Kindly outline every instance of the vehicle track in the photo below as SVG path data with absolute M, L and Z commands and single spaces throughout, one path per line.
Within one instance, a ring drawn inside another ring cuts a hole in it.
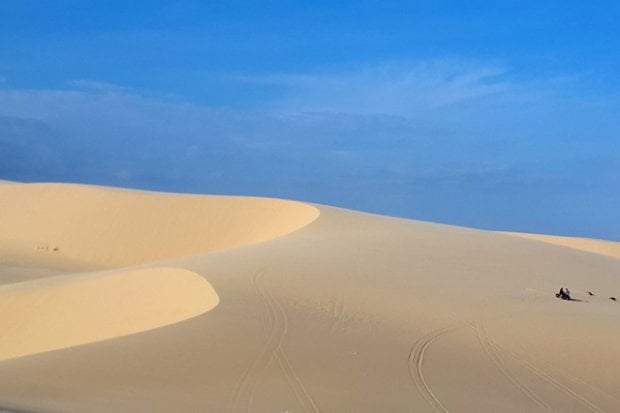
M 414 343 L 410 350 L 408 358 L 408 366 L 409 374 L 411 379 L 422 396 L 426 401 L 436 412 L 445 413 L 449 412 L 433 391 L 426 381 L 423 373 L 423 369 L 426 351 L 431 344 L 437 339 L 443 335 L 456 328 L 456 326 L 449 326 L 444 328 L 436 330 L 424 336 Z
M 556 378 L 527 361 L 521 356 L 513 352 L 506 350 L 501 346 L 492 340 L 484 333 L 485 339 L 491 351 L 497 354 L 503 353 L 508 355 L 541 379 L 551 384 L 559 390 L 583 405 L 589 410 L 596 413 L 605 413 L 605 410 L 602 409 L 582 395 L 573 390 L 562 383 Z
M 513 355 L 523 366 L 527 368 L 535 374 L 552 384 L 557 388 L 580 403 L 586 407 L 591 411 L 597 413 L 605 413 L 605 410 L 603 410 L 583 396 L 568 387 L 549 374 L 534 366 L 530 363 L 523 359 Z M 494 346 L 499 347 L 498 345 L 494 344 Z
M 535 394 L 532 390 L 518 380 L 516 376 L 508 369 L 499 351 L 496 350 L 488 337 L 482 321 L 482 317 L 479 317 L 473 326 L 477 334 L 478 339 L 482 347 L 488 356 L 502 374 L 518 389 L 530 400 L 540 407 L 546 410 L 551 410 L 551 408 L 538 397 Z
M 343 320 L 344 318 L 345 311 L 344 298 L 344 294 L 339 292 L 337 302 L 335 306 L 335 318 L 338 320 Z
M 537 360 L 540 365 L 541 361 L 546 367 L 547 372 L 548 370 L 554 371 L 556 375 L 561 375 L 568 381 L 574 384 L 579 385 L 585 386 L 589 388 L 594 392 L 598 393 L 604 397 L 614 402 L 619 405 L 617 410 L 620 411 L 620 399 L 604 390 L 580 378 L 570 374 L 560 372 L 557 368 L 555 368 L 545 361 Z
M 345 314 L 344 295 L 341 291 L 338 295 L 334 304 L 332 308 L 333 322 L 331 326 L 330 333 L 334 334 L 341 322 L 344 320 Z
M 252 401 L 254 390 L 258 382 L 260 372 L 269 365 L 271 357 L 271 350 L 277 340 L 277 331 L 271 327 L 268 330 L 268 335 L 265 343 L 258 354 L 250 364 L 239 380 L 234 393 L 230 406 L 232 412 L 247 412 Z M 256 291 L 257 280 L 265 270 L 259 270 L 252 275 L 251 282 L 253 288 Z M 265 330 L 270 320 L 265 321 L 263 316 L 262 324 Z
M 288 331 L 288 318 L 281 304 L 266 290 L 262 286 L 260 281 L 265 271 L 263 269 L 254 273 L 251 280 L 252 286 L 266 309 L 266 316 L 262 317 L 263 327 L 267 335 L 267 339 L 261 350 L 240 379 L 232 399 L 231 408 L 232 412 L 249 412 L 254 396 L 255 390 L 259 382 L 261 374 L 271 363 L 275 359 L 284 373 L 286 381 L 292 389 L 296 399 L 305 412 L 319 413 L 320 410 L 295 371 L 282 347 L 283 340 Z
M 321 411 L 312 397 L 291 364 L 287 355 L 282 346 L 282 339 L 280 339 L 277 347 L 274 351 L 274 356 L 285 373 L 285 375 L 295 394 L 296 398 L 303 407 L 304 411 L 318 413 Z M 284 332 L 282 336 L 288 331 L 288 319 L 285 311 L 281 304 L 268 291 L 264 291 L 266 297 L 271 303 L 271 308 L 273 311 L 273 316 L 274 320 L 279 319 L 284 325 Z

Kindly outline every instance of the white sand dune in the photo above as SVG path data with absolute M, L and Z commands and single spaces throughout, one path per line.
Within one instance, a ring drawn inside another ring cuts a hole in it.
M 0 330 L 19 328 L 19 333 L 9 334 L 12 349 L 49 342 L 55 329 L 45 321 L 51 316 L 68 338 L 101 328 L 111 334 L 82 342 L 66 339 L 54 352 L 46 344 L 0 362 L 0 408 L 29 411 L 96 412 L 446 412 L 620 412 L 620 366 L 618 362 L 620 304 L 608 298 L 620 295 L 620 259 L 510 235 L 386 217 L 327 207 L 252 198 L 223 198 L 226 207 L 204 206 L 219 198 L 148 193 L 70 185 L 15 185 L 0 188 L 0 281 L 13 283 L 32 267 L 31 282 L 2 286 L 2 312 L 15 314 L 1 319 Z M 135 299 L 143 286 L 162 296 L 161 311 L 169 317 L 176 306 L 204 313 L 170 325 L 154 315 L 155 325 L 120 328 L 133 323 L 121 314 L 138 314 L 148 321 L 154 308 L 148 299 Z M 188 271 L 187 287 L 177 286 L 173 276 L 157 282 L 150 271 Z M 191 293 L 194 278 L 195 273 L 207 279 L 215 292 Z M 553 297 L 559 286 L 569 287 L 578 301 L 566 302 Z M 96 274 L 78 272 L 88 267 L 120 269 Z M 28 301 L 21 301 L 15 291 L 33 289 Z M 101 289 L 101 305 L 84 298 Z M 45 300 L 59 295 L 65 300 L 61 306 Z M 35 340 L 26 334 L 30 327 L 40 337 Z M 123 266 L 139 264 L 138 273 Z M 46 309 L 56 309 L 56 316 L 45 315 Z M 115 312 L 116 298 L 124 310 Z M 89 307 L 82 317 L 73 313 Z M 51 248 L 36 249 L 40 242 Z
M 209 283 L 202 277 L 190 271 L 176 268 L 150 268 L 150 269 L 118 271 L 100 274 L 59 276 L 0 287 L 0 360 L 7 359 L 113 338 L 170 324 L 207 312 L 217 305 L 219 298 Z
M 505 234 L 516 236 L 562 246 L 584 251 L 608 256 L 618 258 L 620 258 L 620 242 L 616 242 L 589 238 L 567 237 L 539 234 L 525 233 L 505 232 Z
M 0 255 L 19 258 L 23 261 L 38 262 L 48 266 L 79 266 L 97 268 L 117 267 L 228 248 L 268 240 L 288 233 L 316 219 L 319 213 L 315 207 L 291 201 L 261 198 L 210 196 L 174 196 L 149 192 L 129 191 L 110 188 L 60 184 L 23 184 L 0 186 L 1 211 L 5 218 L 0 221 Z

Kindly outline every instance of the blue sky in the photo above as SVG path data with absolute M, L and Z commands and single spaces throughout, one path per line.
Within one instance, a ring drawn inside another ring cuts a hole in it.
M 185 192 L 262 195 L 299 199 L 394 215 L 468 226 L 620 239 L 620 52 L 620 3 L 609 1 L 577 2 L 543 1 L 294 2 L 110 1 L 5 1 L 0 4 L 0 178 L 28 181 L 70 181 Z

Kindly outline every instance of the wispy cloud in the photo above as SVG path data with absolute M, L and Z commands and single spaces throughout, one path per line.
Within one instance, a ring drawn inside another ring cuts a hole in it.
M 415 117 L 448 107 L 472 103 L 517 93 L 524 87 L 510 78 L 508 70 L 500 65 L 486 65 L 454 60 L 434 60 L 425 62 L 411 63 L 396 62 L 326 73 L 300 74 L 293 75 L 289 74 L 247 77 L 241 80 L 279 87 L 282 91 L 282 98 L 276 102 L 275 108 L 283 110 L 344 112 L 346 113 L 376 113 Z
M 73 81 L 67 89 L 41 90 L 0 88 L 0 177 L 33 180 L 54 179 L 183 191 L 248 194 L 287 197 L 466 225 L 534 230 L 533 223 L 545 225 L 543 217 L 561 206 L 566 213 L 554 217 L 556 227 L 571 228 L 571 220 L 588 219 L 569 199 L 587 196 L 590 204 L 620 206 L 620 199 L 611 199 L 604 189 L 618 186 L 617 161 L 620 156 L 616 143 L 620 111 L 603 97 L 590 95 L 580 100 L 574 91 L 575 79 L 518 81 L 506 68 L 492 64 L 435 61 L 412 64 L 393 64 L 303 75 L 291 74 L 241 78 L 236 81 L 283 89 L 281 94 L 265 96 L 261 110 L 226 110 L 144 94 L 136 90 L 89 80 Z M 601 164 L 601 159 L 616 159 Z M 601 183 L 593 188 L 591 180 Z
M 126 87 L 121 86 L 110 83 L 83 79 L 73 80 L 68 82 L 69 85 L 77 88 L 81 90 L 101 92 L 116 93 L 127 93 L 131 91 L 131 89 Z

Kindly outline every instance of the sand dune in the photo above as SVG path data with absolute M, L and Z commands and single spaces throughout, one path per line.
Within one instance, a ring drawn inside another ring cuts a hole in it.
M 204 313 L 217 305 L 219 298 L 211 286 L 202 276 L 186 270 L 173 268 L 153 268 L 151 269 L 118 271 L 91 275 L 69 276 L 59 276 L 0 287 L 0 360 L 53 350 L 117 337 L 174 323 Z
M 323 206 L 242 197 L 210 212 L 201 208 L 219 198 L 156 194 L 89 187 L 42 184 L 8 186 L 0 189 L 0 239 L 2 243 L 0 277 L 13 282 L 32 268 L 31 282 L 2 286 L 3 307 L 0 331 L 22 326 L 7 336 L 14 355 L 0 362 L 0 408 L 29 411 L 96 412 L 419 412 L 620 412 L 620 369 L 618 362 L 620 306 L 608 297 L 620 295 L 620 259 L 505 234 L 372 215 Z M 214 305 L 212 310 L 166 326 L 157 315 L 154 325 L 120 329 L 134 322 L 121 316 L 144 310 L 139 319 L 149 321 L 151 312 L 160 311 L 169 317 L 176 306 L 201 312 Z M 93 332 L 103 325 L 110 334 L 80 346 L 74 339 L 85 324 Z M 34 239 L 58 244 L 62 259 L 54 260 L 52 252 L 36 250 Z M 54 329 L 52 319 L 68 338 L 53 351 L 48 343 Z M 194 294 L 195 273 L 205 278 L 214 288 L 201 294 Z M 578 301 L 566 302 L 553 297 L 559 286 L 569 287 Z M 161 295 L 161 308 L 140 295 L 143 287 Z M 86 266 L 121 268 L 107 273 L 79 273 Z M 178 285 L 167 271 L 187 271 L 187 284 Z M 30 291 L 27 302 L 17 299 L 19 290 Z M 138 270 L 123 268 L 127 263 L 140 263 Z M 151 243 L 144 250 L 130 243 Z M 151 271 L 164 271 L 159 282 Z M 18 357 L 22 345 L 30 350 Z M 131 246 L 130 252 L 113 245 Z
M 608 256 L 618 258 L 620 258 L 620 242 L 616 242 L 596 239 L 572 237 L 565 237 L 549 235 L 525 233 L 505 232 L 505 234 L 516 236 L 548 243 L 584 251 Z
M 283 200 L 243 197 L 171 195 L 86 186 L 53 184 L 21 184 L 0 186 L 0 213 L 4 219 L 0 219 L 0 255 L 14 257 L 22 261 L 39 262 L 39 265 L 69 267 L 77 265 L 86 268 L 106 268 L 124 266 L 222 249 L 268 240 L 288 233 L 316 219 L 319 210 L 309 205 Z

